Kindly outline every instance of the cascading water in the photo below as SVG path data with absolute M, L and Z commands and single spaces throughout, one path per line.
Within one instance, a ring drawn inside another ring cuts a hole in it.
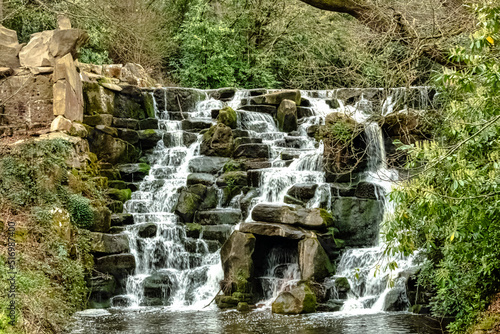
M 198 155 L 201 136 L 198 135 L 192 144 L 184 144 L 184 133 L 181 129 L 181 121 L 169 120 L 169 110 L 156 111 L 160 128 L 163 132 L 163 139 L 157 145 L 151 157 L 151 169 L 149 174 L 141 184 L 139 190 L 133 193 L 132 199 L 126 202 L 125 209 L 134 216 L 134 224 L 128 228 L 131 253 L 135 256 L 136 262 L 135 275 L 129 276 L 126 285 L 126 290 L 130 306 L 151 305 L 168 305 L 177 309 L 185 307 L 201 308 L 217 293 L 217 284 L 223 278 L 218 251 L 202 239 L 188 238 L 184 229 L 173 212 L 179 196 L 178 190 L 186 184 L 189 161 Z M 206 100 L 198 104 L 197 110 L 188 114 L 193 119 L 205 119 L 213 107 L 220 105 L 220 101 Z M 157 231 L 153 236 L 144 236 L 141 231 L 149 227 Z
M 177 308 L 187 307 L 198 308 L 206 305 L 217 293 L 222 274 L 217 245 L 201 238 L 194 239 L 187 236 L 183 226 L 173 212 L 178 200 L 180 188 L 186 186 L 190 161 L 198 157 L 202 136 L 197 134 L 193 140 L 187 140 L 185 131 L 181 130 L 181 121 L 170 119 L 167 105 L 164 110 L 156 110 L 163 137 L 150 157 L 151 171 L 126 205 L 126 210 L 133 215 L 135 224 L 128 228 L 130 248 L 136 259 L 135 275 L 129 277 L 126 286 L 126 293 L 132 306 L 147 305 L 165 305 Z M 307 208 L 323 207 L 330 210 L 332 194 L 323 169 L 323 145 L 306 134 L 310 126 L 324 124 L 326 115 L 333 112 L 343 113 L 364 124 L 367 144 L 368 168 L 364 175 L 364 180 L 380 186 L 379 200 L 384 201 L 384 197 L 393 181 L 397 179 L 397 172 L 387 169 L 381 126 L 369 120 L 376 109 L 368 98 L 361 94 L 356 104 L 345 105 L 339 97 L 340 90 L 315 92 L 303 91 L 301 95 L 310 101 L 310 107 L 306 108 L 309 114 L 299 119 L 298 130 L 290 133 L 280 132 L 272 116 L 268 114 L 247 110 L 249 91 L 238 91 L 230 102 L 224 102 L 208 97 L 198 103 L 196 110 L 186 110 L 182 116 L 194 121 L 211 121 L 211 111 L 228 105 L 238 111 L 238 129 L 247 130 L 251 137 L 269 146 L 270 167 L 255 170 L 259 175 L 258 197 L 253 198 L 247 217 L 242 217 L 242 221 L 251 221 L 252 208 L 261 203 L 284 204 L 285 195 L 292 186 L 299 183 L 317 184 L 315 195 L 305 204 Z M 375 308 L 381 310 L 384 296 L 388 291 L 389 282 L 393 282 L 395 272 L 390 273 L 383 270 L 385 264 L 381 263 L 381 248 L 351 249 L 345 251 L 338 265 L 336 277 L 346 277 L 351 285 L 351 291 L 343 310 Z M 266 260 L 267 266 L 261 277 L 265 300 L 269 303 L 279 292 L 301 278 L 296 255 L 286 257 L 280 249 L 272 249 Z M 239 201 L 242 195 L 237 195 L 228 203 L 223 202 L 223 190 L 217 189 L 218 203 L 215 210 L 239 210 Z M 395 108 L 401 98 L 399 90 L 387 97 L 380 107 L 380 114 Z M 156 232 L 153 236 L 144 236 L 142 231 L 152 225 Z M 392 212 L 390 206 L 386 203 L 385 214 Z M 403 263 L 403 267 L 411 265 Z

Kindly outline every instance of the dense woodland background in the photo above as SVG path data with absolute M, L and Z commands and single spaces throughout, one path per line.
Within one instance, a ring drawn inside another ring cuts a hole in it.
M 428 120 L 434 123 L 434 139 L 430 141 L 400 145 L 400 150 L 408 153 L 407 169 L 413 177 L 400 183 L 390 197 L 399 203 L 395 216 L 384 226 L 387 254 L 420 252 L 424 265 L 420 279 L 422 287 L 433 292 L 432 310 L 435 316 L 455 316 L 456 320 L 449 328 L 454 332 L 463 332 L 490 314 L 484 312 L 500 286 L 500 109 L 500 7 L 496 1 L 462 2 L 458 0 L 381 0 L 354 2 L 348 1 L 222 0 L 218 1 L 198 0 L 87 0 L 71 1 L 31 0 L 3 0 L 1 24 L 18 32 L 20 42 L 27 42 L 32 33 L 56 27 L 58 13 L 67 13 L 75 26 L 87 30 L 91 40 L 81 52 L 80 61 L 99 64 L 135 62 L 143 65 L 149 73 L 165 84 L 204 88 L 232 86 L 244 88 L 264 87 L 275 88 L 324 89 L 339 87 L 392 87 L 416 85 L 435 86 L 442 100 L 438 118 Z M 9 199 L 7 183 L 0 183 L 1 209 L 20 210 L 21 206 Z M 16 172 L 4 168 L 2 178 L 14 177 Z M 38 199 L 22 199 L 23 206 L 37 203 Z M 74 297 L 81 297 L 82 291 L 78 290 Z M 74 308 L 82 307 L 75 299 Z

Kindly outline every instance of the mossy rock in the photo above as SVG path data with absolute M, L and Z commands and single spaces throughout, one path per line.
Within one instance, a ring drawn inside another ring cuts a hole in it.
M 305 282 L 300 283 L 289 291 L 282 292 L 275 300 L 272 305 L 272 311 L 273 313 L 290 315 L 294 314 L 311 313 L 316 311 L 317 300 L 315 295 Z
M 320 215 L 323 219 L 324 226 L 329 227 L 333 226 L 334 224 L 334 219 L 332 215 L 326 210 L 324 209 L 320 209 Z
M 152 95 L 147 93 L 144 93 L 144 107 L 147 119 L 148 118 L 153 118 L 157 115 L 155 115 L 154 104 L 154 99 Z
M 231 128 L 232 129 L 236 129 L 237 125 L 237 114 L 230 106 L 224 108 L 219 111 L 219 115 L 217 117 L 217 121 Z
M 119 189 L 112 188 L 108 189 L 108 194 L 112 199 L 124 202 L 130 199 L 131 197 L 132 191 L 129 189 Z
M 188 223 L 185 225 L 186 229 L 186 235 L 189 237 L 194 238 L 198 238 L 202 230 L 202 225 L 195 223 Z

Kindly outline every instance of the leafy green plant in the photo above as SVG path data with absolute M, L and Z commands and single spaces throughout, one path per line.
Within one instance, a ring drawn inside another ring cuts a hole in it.
M 76 226 L 82 228 L 89 228 L 93 223 L 93 212 L 90 204 L 90 200 L 80 195 L 76 194 L 71 194 L 68 199 L 68 208 L 71 215 L 71 222 Z

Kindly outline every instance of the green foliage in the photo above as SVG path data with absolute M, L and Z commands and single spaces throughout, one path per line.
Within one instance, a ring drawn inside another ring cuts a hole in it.
M 92 226 L 93 222 L 93 212 L 90 204 L 90 200 L 80 195 L 76 194 L 71 194 L 68 199 L 68 209 L 71 215 L 71 222 L 76 226 L 82 228 L 88 228 Z
M 242 171 L 244 166 L 243 167 L 243 162 L 236 160 L 228 160 L 230 161 L 226 162 L 223 168 L 223 172 L 225 173 L 233 171 Z
M 392 192 L 391 199 L 399 204 L 394 216 L 384 228 L 388 254 L 399 252 L 407 255 L 418 249 L 423 251 L 429 261 L 422 269 L 421 284 L 436 293 L 432 301 L 432 309 L 435 315 L 454 315 L 457 319 L 449 327 L 452 332 L 462 332 L 475 321 L 477 315 L 486 307 L 489 296 L 497 292 L 500 281 L 500 202 L 500 118 L 499 77 L 500 51 L 498 44 L 500 40 L 500 7 L 484 6 L 475 8 L 478 20 L 478 26 L 468 49 L 458 48 L 453 53 L 454 58 L 468 65 L 460 71 L 447 71 L 436 80 L 447 100 L 444 107 L 444 123 L 436 125 L 441 135 L 432 142 L 417 143 L 414 147 L 404 147 L 410 154 L 409 168 L 417 168 L 418 173 L 402 187 Z

